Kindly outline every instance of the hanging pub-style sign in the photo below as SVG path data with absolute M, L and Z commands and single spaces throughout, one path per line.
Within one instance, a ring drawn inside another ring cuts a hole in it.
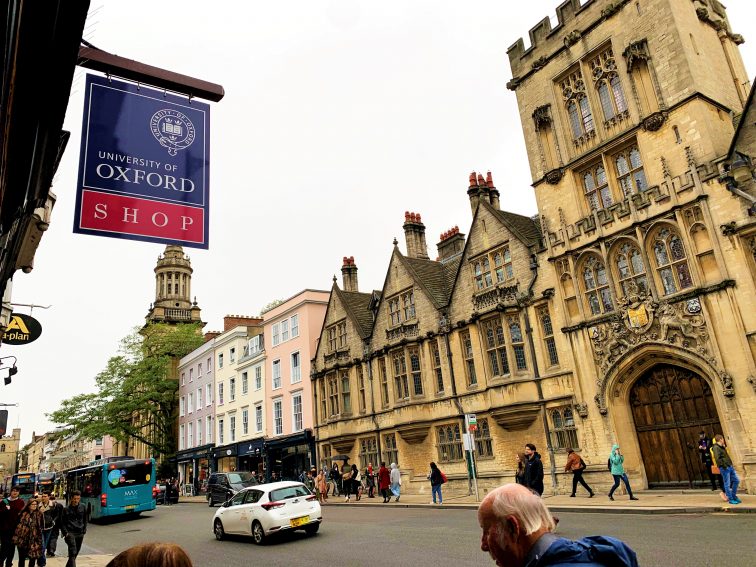
M 29 315 L 18 313 L 12 313 L 10 320 L 2 336 L 2 343 L 10 345 L 22 345 L 30 343 L 34 341 L 41 336 L 42 330 L 41 324 L 34 318 Z
M 208 249 L 209 201 L 209 105 L 195 100 L 135 84 L 92 75 L 87 75 L 74 228 L 78 233 Z

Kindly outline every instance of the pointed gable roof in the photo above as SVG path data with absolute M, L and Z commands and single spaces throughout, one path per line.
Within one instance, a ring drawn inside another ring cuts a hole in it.
M 481 201 L 481 206 L 485 207 L 524 244 L 529 247 L 542 248 L 542 241 L 540 223 L 529 217 L 510 212 L 497 209 L 493 207 L 485 201 Z
M 405 256 L 396 248 L 396 253 L 400 260 L 416 282 L 426 293 L 431 301 L 438 310 L 445 307 L 449 302 L 456 272 L 456 266 L 452 275 L 450 277 L 449 265 L 455 263 L 455 260 L 445 265 L 440 262 L 427 259 L 413 258 Z
M 371 301 L 373 297 L 372 293 L 353 292 L 343 291 L 334 283 L 334 290 L 344 307 L 347 313 L 354 323 L 361 338 L 366 339 L 371 335 L 373 324 L 373 315 L 370 309 Z

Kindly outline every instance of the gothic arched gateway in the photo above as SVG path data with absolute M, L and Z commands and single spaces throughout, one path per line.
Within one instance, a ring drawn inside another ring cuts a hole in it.
M 707 381 L 700 375 L 685 368 L 669 365 L 655 365 L 640 377 L 631 388 L 629 399 L 648 482 L 650 488 L 704 486 L 708 481 L 708 477 L 701 463 L 698 448 L 699 431 L 704 430 L 710 438 L 722 431 L 712 391 Z

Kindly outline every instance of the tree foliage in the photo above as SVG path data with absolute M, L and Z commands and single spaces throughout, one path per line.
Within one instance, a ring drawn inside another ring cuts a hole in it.
M 177 372 L 178 360 L 201 345 L 204 341 L 198 324 L 167 325 L 163 324 L 151 324 L 140 330 L 136 329 L 121 341 L 118 354 L 110 358 L 105 368 L 96 377 L 96 392 L 78 394 L 63 401 L 60 408 L 48 415 L 51 421 L 62 426 L 61 435 L 74 434 L 83 439 L 94 439 L 109 435 L 119 441 L 141 441 L 151 448 L 154 455 L 172 455 L 176 451 L 174 430 L 178 404 L 177 395 L 178 385 Z

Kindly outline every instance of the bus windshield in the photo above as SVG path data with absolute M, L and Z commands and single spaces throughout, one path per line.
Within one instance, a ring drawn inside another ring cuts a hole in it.
M 109 488 L 115 488 L 146 484 L 150 482 L 152 471 L 152 464 L 148 462 L 130 462 L 128 463 L 118 463 L 115 468 L 107 471 L 107 477 Z
M 25 475 L 16 475 L 14 478 L 14 485 L 18 486 L 21 495 L 33 495 L 36 489 L 35 476 L 34 474 L 29 474 Z

